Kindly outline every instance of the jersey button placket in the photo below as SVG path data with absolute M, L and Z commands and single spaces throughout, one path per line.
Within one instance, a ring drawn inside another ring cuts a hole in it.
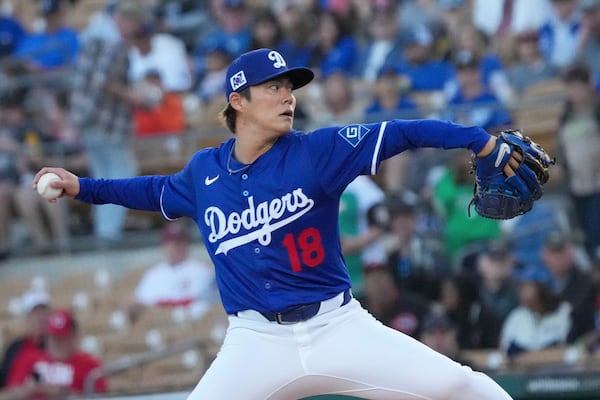
M 247 173 L 243 173 L 241 176 L 241 178 L 243 181 L 247 181 L 249 177 Z M 249 192 L 247 189 L 244 189 L 242 193 L 244 197 L 248 197 L 250 193 Z

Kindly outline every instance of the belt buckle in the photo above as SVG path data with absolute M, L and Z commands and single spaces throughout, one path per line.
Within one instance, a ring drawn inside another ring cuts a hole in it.
M 291 325 L 296 323 L 297 322 L 287 321 L 282 319 L 283 315 L 283 313 L 279 312 L 275 314 L 275 319 L 278 324 L 283 325 Z

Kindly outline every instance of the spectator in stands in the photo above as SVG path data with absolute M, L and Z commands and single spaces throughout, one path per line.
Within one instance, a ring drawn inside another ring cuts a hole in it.
M 576 262 L 575 249 L 568 234 L 557 231 L 549 235 L 542 250 L 542 259 L 551 274 L 551 286 L 555 293 L 571 305 L 571 328 L 568 332 L 567 342 L 571 343 L 595 329 L 595 289 L 590 275 L 584 271 Z
M 285 57 L 286 53 L 283 31 L 281 26 L 274 13 L 268 8 L 257 13 L 251 20 L 250 24 L 251 40 L 250 49 L 270 48 L 276 50 Z
M 401 37 L 403 52 L 404 62 L 399 65 L 400 73 L 404 75 L 408 78 L 410 91 L 441 91 L 444 87 L 445 83 L 451 79 L 454 75 L 454 67 L 448 62 L 440 59 L 434 54 L 433 50 L 434 38 L 431 31 L 426 26 L 421 26 L 410 31 L 402 32 Z
M 211 0 L 160 0 L 156 2 L 155 12 L 160 22 L 160 30 L 167 32 L 181 39 L 185 44 L 187 51 L 191 52 L 197 43 L 199 37 L 203 37 L 210 29 L 214 27 L 215 23 L 210 12 Z
M 516 261 L 509 245 L 504 240 L 494 240 L 488 246 L 477 258 L 478 294 L 478 302 L 480 310 L 476 320 L 479 342 L 477 347 L 484 348 L 497 348 L 499 344 L 500 331 L 506 317 L 518 305 L 517 283 L 514 278 L 517 268 Z
M 592 75 L 587 67 L 580 65 L 574 65 L 566 72 L 564 79 L 566 83 L 567 100 L 564 107 L 557 139 L 557 157 L 559 165 L 563 167 L 565 180 L 568 186 L 576 215 L 578 228 L 583 232 L 587 252 L 592 259 L 599 256 L 600 246 L 600 189 L 600 99 L 592 81 Z
M 460 351 L 460 347 L 457 338 L 457 328 L 453 321 L 446 315 L 442 312 L 434 311 L 427 314 L 424 318 L 422 324 L 422 329 L 418 339 L 423 343 L 434 350 L 464 365 L 469 365 L 461 358 Z
M 79 36 L 80 42 L 83 43 L 91 39 L 98 39 L 110 42 L 116 42 L 120 40 L 120 35 L 114 19 L 114 13 L 118 0 L 106 0 L 106 6 L 94 12 L 89 16 L 87 25 L 80 31 Z
M 468 24 L 459 29 L 456 36 L 452 38 L 450 58 L 456 63 L 462 57 L 471 56 L 477 60 L 482 87 L 493 94 L 504 103 L 509 103 L 513 98 L 513 92 L 505 69 L 498 53 L 490 49 L 491 44 L 489 40 L 481 30 L 479 30 L 472 25 Z M 460 83 L 456 76 L 455 79 L 446 82 L 445 89 L 447 97 L 452 98 L 460 88 Z
M 568 335 L 571 328 L 571 306 L 552 291 L 543 277 L 533 274 L 529 276 L 522 276 L 518 291 L 519 305 L 511 311 L 504 322 L 500 336 L 500 349 L 508 355 L 513 356 L 526 351 L 534 351 L 566 344 Z
M 463 268 L 469 269 L 470 265 L 466 265 L 471 247 L 477 248 L 476 244 L 499 238 L 500 234 L 500 227 L 498 221 L 484 218 L 474 213 L 469 214 L 464 205 L 473 195 L 473 180 L 471 172 L 471 159 L 468 153 L 458 151 L 440 178 L 434 185 L 434 200 L 438 211 L 446 222 L 444 235 L 446 247 L 446 253 L 453 265 Z
M 436 33 L 441 25 L 441 16 L 442 12 L 440 6 L 439 1 L 435 0 L 411 0 L 400 2 L 397 24 L 404 29 L 409 30 L 418 29 L 424 26 L 431 31 Z
M 143 79 L 137 82 L 133 89 L 145 93 L 139 96 L 145 99 L 144 103 L 135 107 L 134 106 L 135 134 L 138 137 L 157 135 L 175 135 L 182 134 L 186 127 L 186 122 L 182 99 L 178 94 L 166 90 L 161 79 L 161 75 L 158 71 L 150 70 Z
M 400 65 L 403 61 L 403 56 L 398 27 L 396 23 L 397 7 L 392 1 L 373 2 L 372 9 L 372 15 L 367 27 L 368 31 L 368 38 L 366 44 L 360 51 L 356 67 L 356 75 L 358 79 L 362 79 L 368 82 L 373 82 L 380 76 L 380 72 L 385 68 Z
M 539 37 L 539 46 L 543 55 L 547 62 L 554 67 L 563 70 L 573 63 L 575 57 L 580 34 L 581 24 L 581 14 L 578 0 L 551 0 L 552 10 L 547 20 L 540 28 Z
M 526 91 L 528 87 L 542 81 L 558 77 L 558 70 L 545 59 L 540 50 L 540 34 L 536 31 L 526 31 L 516 35 L 516 58 L 508 71 L 509 80 L 511 85 L 517 93 L 521 94 Z M 554 0 L 555 3 L 560 1 Z
M 485 32 L 488 37 L 492 37 L 496 39 L 519 33 L 524 30 L 537 29 L 546 21 L 550 12 L 550 7 L 547 0 L 474 0 L 472 6 L 473 24 L 479 29 Z
M 164 259 L 159 261 L 145 272 L 137 286 L 132 299 L 128 299 L 125 306 L 131 321 L 135 322 L 142 312 L 149 307 L 165 307 L 194 306 L 201 312 L 207 310 L 217 299 L 216 285 L 213 268 L 204 262 L 194 259 L 190 254 L 190 240 L 186 225 L 180 222 L 168 222 L 162 230 L 162 246 L 164 253 Z
M 385 195 L 379 186 L 369 176 L 361 175 L 350 183 L 342 194 L 340 202 L 339 220 L 342 248 L 343 253 L 353 285 L 353 295 L 359 299 L 362 295 L 364 270 L 373 264 L 385 264 L 386 254 L 382 239 L 385 229 L 386 215 L 380 215 Z
M 575 54 L 575 58 L 574 63 L 582 63 L 588 67 L 594 75 L 600 71 L 600 0 L 580 0 L 580 6 L 582 13 L 581 28 L 580 26 L 579 40 Z
M 25 316 L 23 333 L 5 346 L 0 365 L 0 389 L 5 388 L 9 376 L 13 373 L 14 367 L 30 357 L 30 352 L 36 352 L 46 347 L 46 327 L 50 310 L 50 300 L 49 296 L 45 291 L 37 289 L 30 289 L 21 296 L 21 302 L 22 310 Z
M 409 84 L 399 72 L 396 67 L 391 66 L 384 67 L 379 71 L 373 88 L 374 94 L 372 102 L 367 107 L 365 111 L 365 122 L 372 122 L 396 118 L 413 119 L 419 118 L 421 114 L 417 106 L 410 97 L 410 95 L 407 91 Z
M 445 313 L 455 325 L 457 330 L 457 338 L 460 348 L 474 348 L 477 344 L 474 316 L 478 310 L 477 297 L 477 289 L 476 282 L 473 277 L 462 273 L 458 273 L 444 277 L 441 282 L 439 299 L 439 310 Z
M 234 58 L 249 50 L 251 42 L 251 36 L 249 22 L 249 10 L 245 0 L 217 0 L 214 4 L 213 14 L 218 24 L 215 28 L 201 37 L 193 52 L 194 72 L 196 79 L 202 79 L 206 71 L 206 66 L 204 58 L 208 48 L 212 49 L 218 46 L 224 46 L 227 50 Z
M 19 44 L 27 35 L 27 33 L 21 22 L 16 17 L 3 13 L 0 16 L 0 59 L 12 56 Z
M 430 302 L 438 297 L 442 278 L 449 273 L 449 267 L 445 254 L 441 238 L 429 231 L 424 230 L 420 225 L 419 197 L 411 192 L 405 191 L 395 194 L 388 195 L 385 203 L 388 209 L 389 217 L 389 240 L 388 245 L 390 249 L 387 260 L 387 265 L 393 276 L 397 286 L 404 290 L 420 294 Z
M 312 37 L 317 28 L 319 11 L 315 4 L 311 2 L 301 2 L 286 1 L 282 2 L 269 2 L 281 26 L 284 38 L 285 46 L 285 53 L 282 53 L 287 61 L 289 66 L 308 66 L 312 49 Z
M 306 105 L 310 109 L 309 116 L 310 119 L 307 130 L 310 130 L 314 127 L 321 126 L 325 123 L 343 126 L 357 121 L 363 113 L 363 104 L 356 101 L 353 90 L 352 79 L 345 70 L 337 70 L 330 73 L 323 78 L 321 99 Z
M 395 284 L 392 276 L 385 266 L 380 265 L 378 266 L 374 265 L 366 271 L 364 286 L 364 292 L 365 296 L 363 300 L 366 309 L 381 322 L 392 328 L 414 337 L 418 337 L 421 330 L 421 320 L 429 312 L 428 302 L 416 294 L 404 290 L 400 290 Z
M 227 68 L 233 59 L 231 55 L 224 46 L 218 45 L 214 48 L 206 51 L 205 56 L 206 71 L 203 77 L 198 81 L 195 93 L 201 101 L 205 103 L 209 103 L 217 97 L 222 98 L 222 94 L 225 87 Z
M 25 358 L 15 366 L 14 370 L 9 377 L 7 385 L 11 398 L 24 399 L 55 398 L 63 398 L 84 393 L 86 380 L 91 372 L 101 367 L 102 363 L 91 355 L 80 350 L 78 342 L 79 334 L 78 325 L 72 314 L 65 310 L 56 310 L 49 315 L 46 327 L 48 335 L 47 350 L 31 352 L 29 357 Z M 107 378 L 101 377 L 94 382 L 93 388 L 95 393 L 102 393 L 108 390 Z
M 480 61 L 475 54 L 468 52 L 462 52 L 457 54 L 455 61 L 458 89 L 454 96 L 449 100 L 446 118 L 455 122 L 467 125 L 477 125 L 482 127 L 490 132 L 496 132 L 508 127 L 512 124 L 511 115 L 495 95 L 484 86 L 481 79 Z
M 22 139 L 19 163 L 19 184 L 15 190 L 14 196 L 16 211 L 24 223 L 28 234 L 33 243 L 28 244 L 33 252 L 45 253 L 66 250 L 68 243 L 68 225 L 67 210 L 63 205 L 51 204 L 30 189 L 35 171 L 48 162 L 58 161 L 66 166 L 64 154 L 60 154 L 62 150 L 67 148 L 67 142 L 62 149 L 55 148 L 61 144 L 49 137 L 48 133 L 43 131 L 37 127 L 31 113 L 25 109 L 26 100 L 32 96 L 18 95 L 5 98 L 2 121 L 4 128 L 12 130 Z M 64 155 L 58 160 L 52 159 L 51 154 Z M 50 123 L 45 126 L 50 129 Z
M 325 10 L 319 16 L 319 22 L 316 35 L 315 42 L 309 61 L 309 65 L 317 75 L 323 79 L 337 71 L 344 72 L 350 76 L 354 71 L 359 50 L 358 42 L 353 35 L 352 28 L 348 22 L 343 20 L 339 15 L 331 11 Z
M 64 0 L 41 0 L 39 10 L 45 21 L 45 30 L 39 33 L 35 33 L 27 36 L 20 42 L 14 54 L 16 58 L 23 61 L 32 72 L 39 71 L 44 71 L 64 67 L 71 67 L 74 63 L 76 58 L 80 52 L 80 45 L 77 32 L 73 29 L 66 26 L 65 19 Z
M 142 104 L 142 99 L 135 96 L 128 79 L 129 70 L 128 51 L 136 37 L 142 29 L 144 10 L 132 1 L 118 3 L 115 13 L 115 18 L 122 40 L 114 43 L 95 38 L 86 42 L 71 77 L 72 89 L 70 96 L 70 119 L 72 126 L 80 132 L 89 157 L 91 176 L 113 178 L 133 176 L 137 170 L 135 157 L 131 145 L 131 139 L 133 135 L 133 123 L 132 106 Z M 120 239 L 124 225 L 127 211 L 121 207 L 110 205 L 102 205 L 93 207 L 93 219 L 94 235 L 102 245 L 116 245 Z
M 193 79 L 189 65 L 185 46 L 182 40 L 170 34 L 158 31 L 157 21 L 151 9 L 141 2 L 136 0 L 129 0 L 120 6 L 121 13 L 126 12 L 136 17 L 139 22 L 136 32 L 130 39 L 131 45 L 129 52 L 129 78 L 131 82 L 135 83 L 143 79 L 150 71 L 159 73 L 165 91 L 179 93 L 188 91 L 192 87 Z
M 3 123 L 0 126 L 0 261 L 5 259 L 9 256 L 12 246 L 13 200 L 16 189 L 19 182 L 21 149 L 23 141 L 23 131 L 10 128 Z M 0 97 L 0 119 L 5 120 L 10 112 L 10 108 L 14 107 L 13 104 L 21 101 L 24 96 L 13 91 Z
M 503 230 L 506 237 L 510 237 L 514 255 L 520 264 L 525 266 L 525 270 L 535 269 L 543 273 L 549 274 L 541 258 L 541 251 L 544 244 L 549 235 L 554 231 L 562 228 L 566 229 L 568 224 L 567 212 L 560 203 L 556 205 L 550 198 L 542 198 L 530 212 L 514 218 L 510 224 L 503 225 Z

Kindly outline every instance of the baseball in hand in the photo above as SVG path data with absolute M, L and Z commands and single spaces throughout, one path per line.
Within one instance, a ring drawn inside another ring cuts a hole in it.
M 49 172 L 41 176 L 37 184 L 37 190 L 40 195 L 46 199 L 51 200 L 58 198 L 62 194 L 63 190 L 51 187 L 51 182 L 62 179 L 56 174 L 51 172 Z

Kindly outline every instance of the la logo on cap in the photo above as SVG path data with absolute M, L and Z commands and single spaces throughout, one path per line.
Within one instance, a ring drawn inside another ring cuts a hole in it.
M 273 66 L 275 68 L 282 68 L 287 66 L 286 62 L 282 55 L 276 51 L 272 51 L 268 53 L 268 58 L 273 61 L 274 61 Z
M 247 81 L 243 70 L 237 73 L 230 78 L 230 83 L 233 91 L 237 90 L 239 88 L 247 83 Z

